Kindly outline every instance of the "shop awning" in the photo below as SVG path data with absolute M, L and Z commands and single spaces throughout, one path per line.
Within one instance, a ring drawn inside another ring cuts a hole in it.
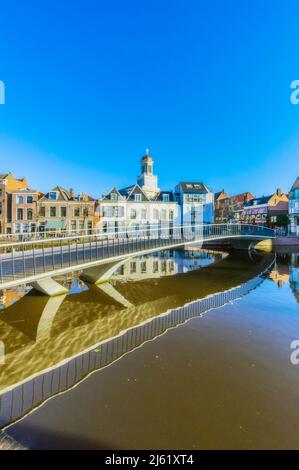
M 47 221 L 45 227 L 47 229 L 65 229 L 67 225 L 67 222 L 65 221 Z

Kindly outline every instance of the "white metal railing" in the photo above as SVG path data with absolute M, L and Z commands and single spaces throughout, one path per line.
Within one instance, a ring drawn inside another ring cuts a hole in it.
M 11 241 L 0 244 L 0 288 L 12 281 L 19 280 L 19 283 L 25 282 L 27 278 L 51 276 L 55 272 L 63 273 L 73 268 L 83 269 L 85 265 L 112 258 L 121 258 L 127 255 L 137 255 L 144 252 L 163 250 L 189 243 L 200 243 L 206 240 L 216 240 L 220 238 L 244 237 L 263 238 L 274 238 L 277 233 L 273 230 L 262 226 L 239 224 L 221 224 L 198 225 L 186 224 L 176 226 L 148 226 L 142 230 L 129 230 L 105 234 L 72 235 L 24 241 Z

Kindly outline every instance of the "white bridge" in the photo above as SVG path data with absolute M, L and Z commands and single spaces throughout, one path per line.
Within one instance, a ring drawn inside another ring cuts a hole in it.
M 232 239 L 244 239 L 250 242 L 276 238 L 276 232 L 269 228 L 262 226 L 242 224 L 203 224 L 201 225 L 187 225 L 160 227 L 148 225 L 143 229 L 137 231 L 127 230 L 123 232 L 103 234 L 104 233 L 78 234 L 59 233 L 29 234 L 26 240 L 2 239 L 0 245 L 0 290 L 24 284 L 30 284 L 39 291 L 50 296 L 62 294 L 68 292 L 65 288 L 51 278 L 75 271 L 81 271 L 82 280 L 92 283 L 106 282 L 115 270 L 118 264 L 122 264 L 124 259 L 157 251 L 171 249 L 190 244 L 202 244 L 209 241 Z

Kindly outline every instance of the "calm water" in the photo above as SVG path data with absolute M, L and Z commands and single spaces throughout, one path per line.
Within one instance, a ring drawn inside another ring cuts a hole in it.
M 75 278 L 60 280 L 71 288 L 70 294 L 51 299 L 22 290 L 2 293 L 0 316 L 0 426 L 8 435 L 27 448 L 72 448 L 137 449 L 141 448 L 172 449 L 220 449 L 299 448 L 299 366 L 292 365 L 290 343 L 299 337 L 299 254 L 282 254 L 212 253 L 202 252 L 174 252 L 131 260 L 117 271 L 112 282 L 98 286 L 88 286 Z

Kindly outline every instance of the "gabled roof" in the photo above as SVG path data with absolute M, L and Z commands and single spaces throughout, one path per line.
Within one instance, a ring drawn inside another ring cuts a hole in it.
M 131 189 L 131 191 L 128 190 L 127 197 L 126 199 L 129 200 L 134 200 L 135 193 L 136 194 L 141 194 L 141 200 L 144 201 L 149 201 L 149 199 L 145 193 L 138 184 L 135 184 Z
M 290 199 L 293 199 L 294 195 L 293 192 L 294 194 L 295 189 L 299 189 L 299 178 L 298 176 L 292 187 L 289 194 Z
M 228 194 L 223 190 L 222 191 L 216 192 L 214 195 L 214 200 L 217 201 L 220 196 L 223 196 L 222 200 L 223 199 L 224 199 L 228 198 Z
M 67 201 L 71 200 L 70 196 L 69 191 L 64 188 L 60 186 L 57 186 L 53 188 L 40 199 L 43 200 L 49 200 L 49 193 L 52 192 L 57 192 L 58 194 L 56 201 Z
M 116 187 L 113 187 L 106 195 L 102 197 L 102 200 L 110 200 L 110 195 L 113 194 L 117 194 L 117 195 L 120 199 L 124 199 L 124 196 L 119 192 L 121 191 L 118 191 Z
M 180 182 L 179 184 L 181 191 L 191 193 L 189 192 L 197 193 L 201 193 L 201 194 L 210 192 L 209 188 L 203 183 L 199 182 Z

